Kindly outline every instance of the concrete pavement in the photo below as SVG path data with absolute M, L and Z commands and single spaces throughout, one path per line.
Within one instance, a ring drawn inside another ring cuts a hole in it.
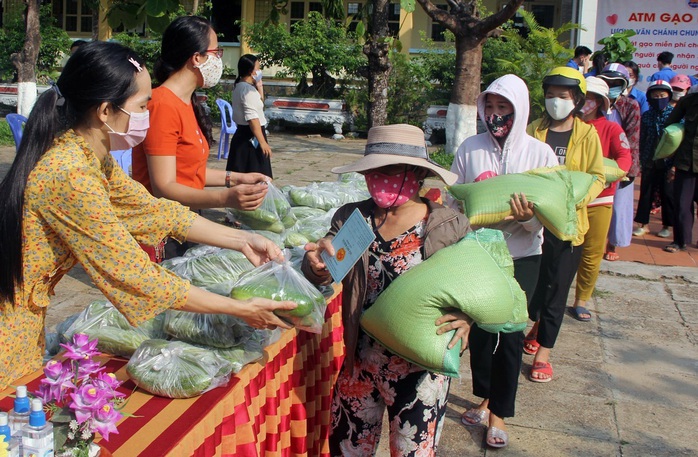
M 648 265 L 628 261 L 604 262 L 594 297 L 589 304 L 594 316 L 590 323 L 579 322 L 566 315 L 558 342 L 551 359 L 555 372 L 553 381 L 546 384 L 532 383 L 526 379 L 533 357 L 525 355 L 517 403 L 517 416 L 507 420 L 511 445 L 498 451 L 484 447 L 485 426 L 467 427 L 460 424 L 460 414 L 479 400 L 472 396 L 467 355 L 462 360 L 461 379 L 453 380 L 446 422 L 438 454 L 442 456 L 483 455 L 498 454 L 516 456 L 657 456 L 698 455 L 698 444 L 692 435 L 698 422 L 698 302 L 698 268 Z M 328 169 L 353 161 L 362 153 L 364 141 L 348 139 L 339 142 L 326 138 L 273 132 L 269 139 L 274 152 L 272 163 L 276 183 L 280 185 L 335 179 Z M 77 267 L 59 283 L 46 320 L 51 327 L 101 294 Z M 14 148 L 0 148 L 0 176 L 5 173 L 14 155 Z M 389 456 L 387 429 L 377 455 Z M 225 168 L 225 160 L 217 161 L 213 146 L 210 167 Z M 212 210 L 207 215 L 215 219 L 222 215 Z

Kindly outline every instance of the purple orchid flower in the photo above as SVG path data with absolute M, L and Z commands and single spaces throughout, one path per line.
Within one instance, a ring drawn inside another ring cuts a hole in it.
M 78 333 L 74 335 L 72 344 L 61 344 L 62 347 L 66 349 L 65 357 L 74 360 L 86 360 L 96 355 L 100 354 L 100 352 L 96 350 L 98 339 L 89 340 L 89 335 Z
M 93 428 L 100 433 L 103 438 L 108 442 L 110 433 L 118 434 L 116 424 L 123 416 L 111 403 L 107 403 L 93 413 Z
M 106 391 L 114 398 L 121 397 L 125 397 L 126 395 L 116 390 L 120 387 L 122 383 L 116 377 L 113 373 L 108 373 L 102 372 L 97 375 L 97 378 L 92 381 L 94 385 L 101 390 Z
M 107 399 L 108 393 L 98 388 L 89 382 L 80 386 L 75 392 L 70 394 L 73 401 L 68 406 L 74 410 L 76 419 L 78 423 L 82 423 L 93 417 L 95 413 L 107 403 Z
M 104 369 L 99 363 L 94 361 L 91 359 L 82 359 L 84 360 L 74 361 L 77 365 L 77 379 L 82 381 L 86 380 L 91 377 L 91 375 L 102 372 Z
M 72 381 L 73 374 L 70 366 L 70 362 L 66 361 L 62 363 L 57 361 L 52 360 L 47 363 L 44 372 L 46 377 L 42 379 L 39 389 L 38 396 L 42 398 L 45 404 L 52 401 L 59 402 L 64 401 L 66 392 L 75 387 Z

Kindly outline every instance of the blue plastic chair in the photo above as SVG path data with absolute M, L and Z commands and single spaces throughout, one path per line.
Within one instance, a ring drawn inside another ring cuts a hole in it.
M 237 127 L 233 119 L 233 110 L 231 104 L 220 98 L 215 101 L 219 108 L 221 115 L 221 133 L 220 135 L 217 159 L 220 160 L 222 154 L 224 159 L 227 159 L 229 152 L 230 136 L 236 132 Z
M 110 151 L 111 153 L 117 163 L 124 171 L 127 175 L 131 176 L 130 170 L 132 163 L 132 148 L 127 150 Z
M 18 150 L 21 142 L 23 131 L 24 125 L 28 119 L 20 114 L 15 113 L 11 113 L 6 115 L 6 120 L 11 130 L 16 146 L 16 150 Z

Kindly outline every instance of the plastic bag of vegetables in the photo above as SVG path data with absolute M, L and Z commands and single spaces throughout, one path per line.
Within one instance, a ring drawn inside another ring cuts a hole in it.
M 194 285 L 218 294 L 227 296 L 240 274 L 254 267 L 243 254 L 235 250 L 214 248 L 209 250 L 197 247 L 204 255 L 192 256 L 184 256 L 166 260 L 162 263 L 163 267 L 167 268 L 179 276 L 190 281 Z
M 205 314 L 174 310 L 166 310 L 164 329 L 167 334 L 179 340 L 219 348 L 230 348 L 240 343 L 249 333 L 251 328 L 241 320 L 233 316 L 224 314 Z
M 262 265 L 242 275 L 233 288 L 230 296 L 235 299 L 244 300 L 254 297 L 260 297 L 280 301 L 289 300 L 297 303 L 298 307 L 292 310 L 275 311 L 279 317 L 300 329 L 315 333 L 321 333 L 326 307 L 326 301 L 322 294 L 300 273 L 294 269 L 290 261 L 290 253 L 285 250 L 284 255 L 285 261 L 281 262 L 272 261 Z
M 265 230 L 277 233 L 282 233 L 285 227 L 284 222 L 291 225 L 296 221 L 291 222 L 287 217 L 290 210 L 290 204 L 282 192 L 275 186 L 271 183 L 267 183 L 269 189 L 260 207 L 251 211 L 241 210 L 233 208 L 228 208 L 228 213 L 233 220 L 239 222 L 244 229 L 259 230 Z
M 168 341 L 157 339 L 152 339 L 144 342 L 133 355 L 126 367 L 128 374 L 137 386 L 155 395 L 171 398 L 190 398 L 217 387 L 227 385 L 232 368 L 232 364 L 212 350 L 195 346 L 179 341 Z
M 162 316 L 157 316 L 138 327 L 131 326 L 124 316 L 109 302 L 105 300 L 97 300 L 88 305 L 76 318 L 68 318 L 74 321 L 59 337 L 68 342 L 75 333 L 84 333 L 92 339 L 97 338 L 98 342 L 97 347 L 100 351 L 119 356 L 130 357 L 143 341 L 162 335 Z

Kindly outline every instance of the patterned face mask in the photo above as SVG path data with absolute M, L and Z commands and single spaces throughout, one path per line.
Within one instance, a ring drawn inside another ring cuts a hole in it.
M 395 175 L 389 175 L 373 171 L 366 173 L 365 178 L 369 192 L 372 198 L 377 205 L 382 208 L 387 208 L 400 206 L 408 201 L 418 192 L 420 185 L 414 171 L 401 172 Z
M 584 106 L 580 109 L 583 115 L 587 115 L 593 112 L 597 109 L 599 105 L 596 99 L 586 99 Z
M 194 68 L 198 68 L 203 78 L 202 88 L 210 88 L 218 84 L 223 72 L 223 67 L 222 60 L 216 55 L 209 54 L 207 59 L 204 63 Z
M 514 112 L 508 114 L 500 116 L 500 115 L 493 113 L 485 117 L 485 121 L 488 129 L 494 137 L 499 139 L 504 138 L 508 135 L 511 130 L 513 124 L 514 116 Z

